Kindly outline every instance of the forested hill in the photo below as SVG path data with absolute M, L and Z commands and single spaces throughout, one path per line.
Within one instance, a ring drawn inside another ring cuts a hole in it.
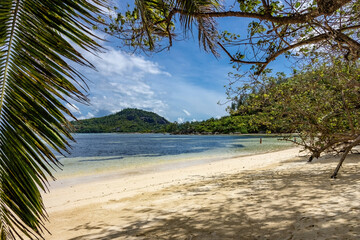
M 74 128 L 74 132 L 81 133 L 100 133 L 121 132 L 125 133 L 136 132 L 142 133 L 149 132 L 158 132 L 162 130 L 169 122 L 164 118 L 152 112 L 145 111 L 137 109 L 125 109 L 117 113 L 103 117 L 81 120 L 72 122 Z
M 267 127 L 260 122 L 256 122 L 252 115 L 236 116 L 226 116 L 219 119 L 210 118 L 208 120 L 196 122 L 172 123 L 168 121 L 164 118 L 154 113 L 136 109 L 125 109 L 120 112 L 108 116 L 77 121 L 72 123 L 74 127 L 74 132 L 81 133 L 108 133 L 112 132 L 129 133 L 160 133 L 183 134 L 219 134 L 242 133 L 252 133 L 267 132 Z M 282 132 L 284 131 L 278 130 L 274 132 Z

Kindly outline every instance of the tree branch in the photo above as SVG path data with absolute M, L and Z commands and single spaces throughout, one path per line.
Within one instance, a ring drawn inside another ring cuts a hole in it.
M 284 24 L 306 23 L 312 19 L 322 15 L 318 10 L 312 10 L 311 12 L 303 14 L 296 14 L 288 16 L 283 17 L 279 17 L 273 16 L 269 13 L 267 14 L 251 13 L 234 11 L 216 12 L 198 12 L 190 13 L 181 9 L 173 8 L 170 13 L 169 16 L 175 13 L 197 17 L 232 17 L 251 18 L 261 20 L 265 20 L 270 21 L 275 23 Z
M 252 61 L 246 61 L 238 59 L 235 59 L 227 50 L 220 42 L 217 42 L 218 44 L 229 57 L 232 62 L 242 63 L 247 64 L 258 64 L 256 65 L 266 64 L 266 62 Z
M 292 49 L 306 45 L 316 43 L 325 40 L 329 38 L 329 34 L 320 34 L 320 35 L 310 38 L 289 46 L 278 51 L 266 58 L 266 61 L 246 61 L 234 58 L 220 42 L 218 42 L 218 44 L 229 57 L 232 62 L 234 62 L 246 64 L 251 64 L 262 65 L 260 69 L 258 70 L 257 74 L 261 73 L 271 61 L 275 60 L 278 56 Z
M 354 140 L 354 141 L 349 145 L 345 148 L 345 151 L 342 156 L 332 176 L 330 177 L 332 178 L 336 178 L 337 175 L 340 168 L 341 168 L 342 164 L 344 161 L 346 157 L 353 147 L 359 144 L 360 142 L 360 135 L 355 139 Z

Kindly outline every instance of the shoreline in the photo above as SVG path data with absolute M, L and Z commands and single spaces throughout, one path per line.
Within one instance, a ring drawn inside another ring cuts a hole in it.
M 85 134 L 83 135 L 92 134 L 121 134 L 125 135 L 127 134 L 134 135 L 153 134 L 164 135 L 168 135 L 193 136 L 195 135 L 204 136 L 222 135 L 227 136 L 257 136 L 274 137 L 279 136 L 279 137 L 292 135 L 297 135 L 297 133 L 240 133 L 236 132 L 232 133 L 195 133 L 181 134 L 177 134 L 165 132 L 71 132 L 71 134 Z
M 132 166 L 121 169 L 115 170 L 104 170 L 97 172 L 92 172 L 88 174 L 84 174 L 80 173 L 67 175 L 61 175 L 55 180 L 57 181 L 50 182 L 50 189 L 54 189 L 58 188 L 67 187 L 71 184 L 76 185 L 78 184 L 89 183 L 96 181 L 116 179 L 119 178 L 123 178 L 135 175 L 141 175 L 174 170 L 181 170 L 179 169 L 195 166 L 199 166 L 228 160 L 261 155 L 272 153 L 280 152 L 296 148 L 301 149 L 294 145 L 279 149 L 255 153 L 248 153 L 235 155 L 223 156 L 221 157 L 217 156 L 205 155 L 201 157 L 195 157 L 193 156 L 186 160 L 177 160 L 170 162 L 167 161 L 163 162 L 154 162 L 146 163 L 142 166 Z
M 264 153 L 226 158 L 221 160 L 209 162 L 201 164 L 191 164 L 186 166 L 187 162 L 179 162 L 186 165 L 177 169 L 171 168 L 169 169 L 165 168 L 156 172 L 151 167 L 146 171 L 138 170 L 134 169 L 129 172 L 122 172 L 122 171 L 97 174 L 86 176 L 77 176 L 67 179 L 60 179 L 50 184 L 50 193 L 43 195 L 47 212 L 55 211 L 91 203 L 98 201 L 97 197 L 104 195 L 111 196 L 111 193 L 104 193 L 102 189 L 107 188 L 111 185 L 116 185 L 115 189 L 111 189 L 111 191 L 123 192 L 127 196 L 130 194 L 137 194 L 141 189 L 145 189 L 149 187 L 156 189 L 166 187 L 177 182 L 182 183 L 196 180 L 210 176 L 214 176 L 226 174 L 232 174 L 243 171 L 263 168 L 278 164 L 282 161 L 290 159 L 298 156 L 299 148 L 294 147 L 289 149 Z M 69 191 L 74 193 L 71 197 L 71 201 L 63 198 L 62 195 L 68 196 Z M 168 163 L 164 165 L 170 165 L 173 163 Z M 88 188 L 92 190 L 90 194 Z M 72 205 L 73 201 L 77 203 Z M 155 166 L 155 169 L 160 166 Z
M 336 166 L 338 157 L 324 157 L 311 164 L 307 164 L 305 158 L 300 156 L 298 147 L 274 152 L 240 157 L 182 168 L 129 176 L 125 178 L 98 179 L 90 183 L 73 184 L 65 187 L 51 189 L 50 194 L 44 194 L 44 202 L 51 222 L 45 225 L 53 236 L 45 235 L 45 239 L 65 239 L 74 240 L 99 239 L 238 239 L 241 233 L 242 239 L 316 239 L 339 238 L 356 239 L 360 234 L 360 203 L 352 200 L 360 198 L 359 156 L 353 154 L 340 173 L 339 180 L 330 180 L 331 171 Z M 341 227 L 346 230 L 336 232 Z M 335 218 L 338 214 L 341 218 Z

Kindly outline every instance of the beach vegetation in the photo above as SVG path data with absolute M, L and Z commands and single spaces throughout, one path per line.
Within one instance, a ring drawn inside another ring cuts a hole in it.
M 213 118 L 201 121 L 196 121 L 180 123 L 175 122 L 168 125 L 164 128 L 164 132 L 175 134 L 236 134 L 259 133 L 265 133 L 266 129 L 262 128 L 262 126 L 253 124 L 251 116 L 243 115 L 241 116 L 232 115 L 228 116 L 225 116 L 217 119 Z
M 83 76 L 74 68 L 74 64 L 93 67 L 82 55 L 82 51 L 96 51 L 100 49 L 89 25 L 95 25 L 99 23 L 96 16 L 102 13 L 99 8 L 105 2 L 99 0 L 87 1 L 74 1 L 70 0 L 52 1 L 16 0 L 1 0 L 0 5 L 0 187 L 0 239 L 42 239 L 43 234 L 46 230 L 44 226 L 47 216 L 41 195 L 42 191 L 48 192 L 48 179 L 54 179 L 51 170 L 60 165 L 54 152 L 62 153 L 68 150 L 68 139 L 73 139 L 68 130 L 69 123 L 67 118 L 74 118 L 70 111 L 65 106 L 69 99 L 86 103 L 88 98 L 79 89 L 85 89 L 86 85 L 82 84 Z
M 289 1 L 267 0 L 240 0 L 232 2 L 213 0 L 134 0 L 134 5 L 126 10 L 115 8 L 114 10 L 118 14 L 112 14 L 107 21 L 109 25 L 102 30 L 120 39 L 122 44 L 136 50 L 151 51 L 159 51 L 170 48 L 176 40 L 182 40 L 190 36 L 197 35 L 199 42 L 203 49 L 219 57 L 221 52 L 230 59 L 236 69 L 245 64 L 252 64 L 252 72 L 260 73 L 266 69 L 267 65 L 281 56 L 290 59 L 301 57 L 316 57 L 319 52 L 330 52 L 333 56 L 340 55 L 349 60 L 358 59 L 360 55 L 359 22 L 360 0 L 319 0 L 311 1 L 303 0 Z M 248 22 L 247 33 L 233 25 L 228 29 L 220 28 L 217 20 L 231 18 L 235 21 Z
M 307 150 L 311 153 L 309 161 L 319 157 L 323 153 L 341 154 L 339 164 L 331 177 L 335 178 L 345 158 L 356 146 L 360 145 L 360 105 L 359 101 L 360 95 L 360 74 L 359 61 L 349 62 L 341 58 L 339 59 L 331 59 L 325 62 L 314 62 L 305 66 L 288 77 L 283 74 L 271 75 L 263 73 L 260 77 L 256 77 L 257 83 L 239 88 L 238 97 L 234 98 L 236 107 L 230 111 L 234 114 L 242 114 L 257 113 L 252 115 L 253 121 L 263 125 L 270 131 L 280 131 L 294 134 L 285 135 L 284 140 L 291 141 Z
M 120 112 L 102 117 L 72 121 L 72 131 L 78 133 L 159 133 L 182 134 L 228 134 L 237 133 L 241 134 L 248 133 L 253 133 L 266 132 L 265 126 L 259 125 L 255 122 L 251 116 L 244 115 L 242 116 L 226 116 L 219 118 L 212 118 L 201 121 L 187 121 L 182 123 L 174 122 L 170 122 L 164 118 L 155 113 L 138 109 L 125 109 Z
M 303 0 L 289 1 L 267 0 L 256 1 L 248 0 L 235 1 L 232 3 L 215 0 L 186 0 L 182 1 L 164 0 L 136 0 L 134 7 L 129 7 L 126 11 L 115 9 L 117 16 L 110 18 L 108 27 L 102 30 L 120 39 L 124 46 L 141 51 L 159 51 L 170 48 L 178 40 L 182 40 L 190 36 L 197 36 L 200 46 L 217 57 L 221 53 L 230 59 L 237 73 L 230 73 L 231 80 L 227 90 L 230 99 L 233 103 L 229 108 L 231 115 L 229 119 L 240 118 L 248 118 L 249 126 L 277 132 L 293 132 L 300 135 L 295 142 L 311 152 L 310 160 L 324 152 L 343 153 L 339 164 L 332 177 L 336 177 L 338 171 L 346 156 L 360 141 L 358 130 L 358 77 L 357 72 L 360 55 L 359 20 L 360 0 L 319 0 L 309 1 Z M 279 58 L 293 63 L 294 74 L 287 75 L 282 73 L 272 74 L 267 65 Z M 231 24 L 221 28 L 218 21 L 227 18 L 248 22 L 247 33 Z M 248 64 L 252 67 L 242 67 Z

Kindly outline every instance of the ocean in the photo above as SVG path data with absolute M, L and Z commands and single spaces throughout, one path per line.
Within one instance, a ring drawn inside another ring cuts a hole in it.
M 124 134 L 111 133 L 107 134 L 74 134 L 76 142 L 72 144 L 71 154 L 64 156 L 58 156 L 59 161 L 63 164 L 62 170 L 58 170 L 54 174 L 56 178 L 69 178 L 77 176 L 87 176 L 99 174 L 106 174 L 121 173 L 125 174 L 146 171 L 159 171 L 163 169 L 184 167 L 185 166 L 204 163 L 211 162 L 233 157 L 262 153 L 285 149 L 291 147 L 291 143 L 284 141 L 279 141 L 277 137 L 271 136 L 249 135 L 179 135 L 157 134 Z M 263 140 L 260 145 L 260 138 Z

